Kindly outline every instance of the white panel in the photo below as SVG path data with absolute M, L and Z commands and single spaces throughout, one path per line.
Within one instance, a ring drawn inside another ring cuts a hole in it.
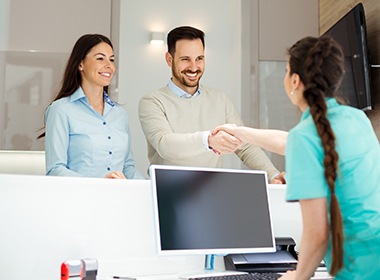
M 99 265 L 99 276 L 171 273 L 175 273 L 183 270 L 201 268 L 203 256 L 168 258 L 156 257 L 150 185 L 150 180 L 121 180 L 44 176 L 0 175 L 0 221 L 1 226 L 0 237 L 0 279 L 15 280 L 23 279 L 38 280 L 60 279 L 60 271 L 61 263 L 68 260 L 87 258 L 97 258 Z
M 204 256 L 187 256 L 157 257 L 155 244 L 152 199 L 149 180 L 119 180 L 44 176 L 8 175 L 0 174 L 0 222 L 1 226 L 0 237 L 0 279 L 15 280 L 23 279 L 36 280 L 44 280 L 59 279 L 61 263 L 66 260 L 86 258 L 97 258 L 99 263 L 99 279 L 107 279 L 112 275 L 147 275 L 175 273 L 203 269 Z M 269 192 L 275 236 L 289 236 L 295 238 L 298 244 L 302 228 L 299 204 L 289 204 L 284 201 L 285 186 L 269 185 Z M 218 256 L 218 267 L 223 266 L 222 258 Z
M 6 151 L 0 151 L 0 174 L 13 174 L 44 175 L 46 174 L 45 161 L 45 151 L 12 151 L 8 150 Z

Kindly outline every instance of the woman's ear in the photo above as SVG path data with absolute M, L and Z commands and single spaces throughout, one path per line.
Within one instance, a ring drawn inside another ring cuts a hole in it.
M 293 89 L 295 90 L 299 88 L 301 82 L 299 74 L 295 73 L 294 72 L 291 78 L 291 84 Z

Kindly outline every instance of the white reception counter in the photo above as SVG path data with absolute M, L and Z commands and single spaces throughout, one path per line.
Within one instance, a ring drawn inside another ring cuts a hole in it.
M 98 279 L 108 279 L 113 275 L 136 275 L 143 276 L 175 273 L 187 270 L 198 270 L 203 268 L 204 256 L 194 256 L 160 257 L 156 255 L 155 246 L 150 180 L 119 180 L 38 176 L 30 175 L 12 175 L 0 174 L 0 279 L 13 280 L 27 279 L 32 280 L 47 280 L 60 279 L 60 265 L 65 260 L 88 258 L 96 258 L 99 264 Z M 270 185 L 269 190 L 275 236 L 292 236 L 299 245 L 302 228 L 300 211 L 298 203 L 286 203 L 284 199 L 285 186 Z M 223 258 L 219 256 L 216 260 L 216 267 L 223 266 Z

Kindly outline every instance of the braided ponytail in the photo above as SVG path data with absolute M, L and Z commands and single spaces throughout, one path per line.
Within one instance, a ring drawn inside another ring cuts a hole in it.
M 335 136 L 330 123 L 327 117 L 327 106 L 325 101 L 325 97 L 333 97 L 340 84 L 343 74 L 343 55 L 339 46 L 329 37 L 316 38 L 308 37 L 299 41 L 289 50 L 290 58 L 289 62 L 291 70 L 299 74 L 304 84 L 305 88 L 303 95 L 310 109 L 310 113 L 313 119 L 324 150 L 324 174 L 331 193 L 330 206 L 330 229 L 332 237 L 332 260 L 330 272 L 334 277 L 343 266 L 343 222 L 339 204 L 335 191 L 335 183 L 337 175 L 338 163 L 338 155 L 335 149 Z
M 324 174 L 331 193 L 330 206 L 330 228 L 332 236 L 332 260 L 330 272 L 334 277 L 343 266 L 343 226 L 342 217 L 339 204 L 335 192 L 335 181 L 337 176 L 338 160 L 338 155 L 335 149 L 335 136 L 331 128 L 331 126 L 326 116 L 326 112 L 327 110 L 324 98 L 320 95 L 308 99 L 308 104 L 310 99 L 314 99 L 314 103 L 310 104 L 310 111 L 317 129 L 318 135 L 320 136 L 324 150 L 324 159 L 323 163 L 325 168 Z M 306 95 L 314 95 L 319 93 L 313 93 L 313 90 L 308 89 Z

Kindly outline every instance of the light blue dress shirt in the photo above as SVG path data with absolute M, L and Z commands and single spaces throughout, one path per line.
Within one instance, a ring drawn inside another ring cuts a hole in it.
M 172 79 L 170 79 L 168 85 L 169 89 L 176 95 L 182 98 L 194 98 L 200 95 L 201 91 L 200 87 L 198 87 L 197 91 L 192 95 L 188 93 L 173 83 Z
M 91 107 L 82 89 L 78 88 L 71 96 L 60 99 L 52 103 L 48 108 L 46 114 L 46 135 L 45 139 L 46 165 L 47 175 L 95 177 L 103 178 L 107 174 L 113 171 L 119 170 L 129 179 L 144 179 L 140 172 L 135 168 L 133 156 L 131 149 L 131 142 L 129 130 L 127 112 L 120 106 L 114 103 L 105 92 L 104 95 L 104 110 L 103 115 L 100 114 Z
M 336 137 L 336 150 L 339 156 L 336 186 L 336 193 L 342 213 L 344 232 L 344 269 L 339 272 L 335 279 L 377 279 L 380 275 L 380 147 L 370 121 L 364 113 L 358 109 L 338 104 L 334 98 L 327 99 L 328 112 L 327 116 L 329 120 Z M 287 192 L 286 199 L 291 201 L 326 197 L 328 201 L 328 208 L 331 195 L 325 178 L 323 165 L 324 151 L 309 109 L 303 113 L 300 123 L 289 132 L 286 150 L 286 168 Z M 331 262 L 331 242 L 325 257 L 326 264 L 330 267 Z

